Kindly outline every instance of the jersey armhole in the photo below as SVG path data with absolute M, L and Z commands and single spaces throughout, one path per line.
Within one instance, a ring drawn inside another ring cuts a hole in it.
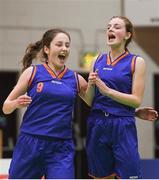
M 80 91 L 80 87 L 78 74 L 77 72 L 74 72 L 75 78 L 76 80 L 77 90 L 78 94 Z
M 36 73 L 36 69 L 37 71 L 35 64 L 33 67 L 32 73 L 29 80 L 29 87 L 30 87 L 32 83 Z
M 93 72 L 95 72 L 96 71 L 95 66 L 98 61 L 102 56 L 102 53 L 99 53 L 97 57 L 94 61 L 93 68 Z
M 134 55 L 131 62 L 131 67 L 132 77 L 134 73 L 135 72 L 136 60 L 137 56 L 135 55 Z

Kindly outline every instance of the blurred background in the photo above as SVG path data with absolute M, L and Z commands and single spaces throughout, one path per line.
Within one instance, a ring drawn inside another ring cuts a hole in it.
M 24 110 L 18 111 L 6 116 L 2 112 L 2 105 L 5 99 L 16 83 L 18 77 L 21 69 L 21 60 L 28 44 L 40 40 L 44 32 L 50 28 L 60 27 L 69 32 L 72 38 L 71 47 L 71 53 L 68 61 L 67 66 L 81 74 L 84 78 L 88 78 L 88 69 L 90 61 L 100 52 L 106 52 L 107 50 L 105 35 L 105 31 L 107 23 L 112 16 L 117 15 L 127 16 L 131 20 L 135 27 L 135 38 L 129 47 L 129 50 L 136 54 L 140 55 L 145 59 L 147 66 L 146 89 L 142 106 L 152 106 L 159 112 L 159 42 L 159 0 L 75 0 L 0 0 L 0 174 L 6 174 L 8 170 L 8 163 L 10 160 L 17 137 L 21 120 Z M 143 166 L 149 169 L 149 165 L 159 168 L 158 157 L 159 159 L 159 121 L 149 122 L 137 119 L 137 125 L 139 141 L 139 149 L 141 157 L 143 161 Z M 75 160 L 76 174 L 76 178 L 88 178 L 87 173 L 87 162 L 84 148 L 86 136 L 86 121 L 89 111 L 89 109 L 79 97 L 78 97 L 74 114 L 74 129 L 76 148 L 76 156 Z

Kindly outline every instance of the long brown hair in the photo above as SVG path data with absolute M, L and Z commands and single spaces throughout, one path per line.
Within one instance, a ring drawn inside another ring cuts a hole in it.
M 61 29 L 57 29 L 59 28 L 55 29 L 51 29 L 45 32 L 43 35 L 42 39 L 34 43 L 29 44 L 26 49 L 25 54 L 22 60 L 23 67 L 22 69 L 22 73 L 26 68 L 30 67 L 33 61 L 34 60 L 47 61 L 47 57 L 48 58 L 46 53 L 45 53 L 43 49 L 44 47 L 45 46 L 49 48 L 50 48 L 50 45 L 52 41 L 56 36 L 57 34 L 62 33 L 66 34 L 71 42 L 71 38 L 69 34 L 65 31 Z

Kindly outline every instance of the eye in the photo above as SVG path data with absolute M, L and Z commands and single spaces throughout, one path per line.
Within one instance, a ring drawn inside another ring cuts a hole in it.
M 111 29 L 110 28 L 110 26 L 107 26 L 107 30 Z
M 117 25 L 114 26 L 116 30 L 117 29 L 121 29 L 121 26 L 117 24 Z
M 65 45 L 67 49 L 68 48 L 70 47 L 70 43 L 66 43 Z
M 120 29 L 120 27 L 115 27 L 116 29 Z
M 63 45 L 61 43 L 57 43 L 56 46 L 61 47 Z

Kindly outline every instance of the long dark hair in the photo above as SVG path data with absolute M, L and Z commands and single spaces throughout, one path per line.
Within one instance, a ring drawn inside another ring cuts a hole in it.
M 26 49 L 25 54 L 22 60 L 23 67 L 22 69 L 22 73 L 26 68 L 30 67 L 34 59 L 35 60 L 40 60 L 41 62 L 46 61 L 47 61 L 47 57 L 48 58 L 46 53 L 44 52 L 43 47 L 45 46 L 49 48 L 50 48 L 50 44 L 54 38 L 55 38 L 57 34 L 62 33 L 66 34 L 71 42 L 71 38 L 69 34 L 65 31 L 61 29 L 57 29 L 59 28 L 55 29 L 51 29 L 45 32 L 43 35 L 42 39 L 34 43 L 29 44 Z

